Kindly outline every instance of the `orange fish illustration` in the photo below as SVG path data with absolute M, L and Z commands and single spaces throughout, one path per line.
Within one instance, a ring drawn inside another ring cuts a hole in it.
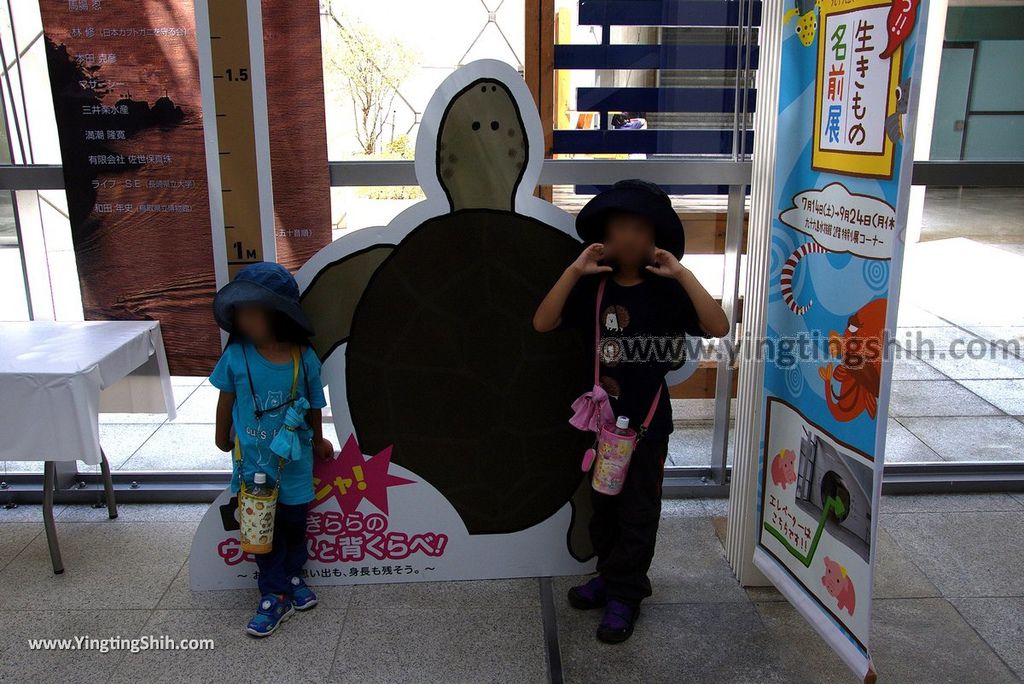
M 885 321 L 887 301 L 884 297 L 867 303 L 851 316 L 842 335 L 833 330 L 829 336 L 829 350 L 831 355 L 840 359 L 838 366 L 831 363 L 818 369 L 825 384 L 825 398 L 831 413 L 837 421 L 851 421 L 865 411 L 871 419 L 876 418 L 883 351 L 883 332 Z M 833 382 L 838 383 L 838 392 Z

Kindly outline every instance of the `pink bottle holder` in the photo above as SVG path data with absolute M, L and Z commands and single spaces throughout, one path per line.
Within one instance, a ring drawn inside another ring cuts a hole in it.
M 602 426 L 597 441 L 595 463 L 592 479 L 592 486 L 595 491 L 608 495 L 616 495 L 621 492 L 627 475 L 630 462 L 637 440 L 637 433 L 631 429 L 626 429 L 624 434 L 616 431 L 615 426 Z

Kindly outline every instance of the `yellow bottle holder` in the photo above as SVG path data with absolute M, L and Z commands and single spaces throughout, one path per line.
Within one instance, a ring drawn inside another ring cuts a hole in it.
M 263 554 L 272 551 L 276 509 L 279 488 L 275 485 L 271 492 L 265 495 L 257 495 L 247 491 L 243 481 L 240 486 L 238 497 L 240 533 L 240 543 L 243 551 L 255 554 Z
M 239 481 L 238 506 L 238 516 L 240 528 L 240 544 L 243 551 L 255 554 L 263 554 L 272 551 L 280 477 L 285 463 L 283 459 L 279 462 L 278 479 L 273 488 L 267 495 L 255 495 L 247 489 L 244 478 L 240 443 L 236 434 L 234 449 L 234 459 L 238 465 Z M 293 367 L 293 379 L 290 399 L 295 399 L 299 369 L 299 360 L 300 352 L 297 346 L 292 349 Z

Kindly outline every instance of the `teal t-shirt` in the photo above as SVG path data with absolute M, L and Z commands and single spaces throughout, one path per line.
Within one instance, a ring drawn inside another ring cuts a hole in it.
M 282 406 L 290 397 L 293 375 L 293 362 L 273 363 L 264 358 L 249 342 L 236 342 L 228 345 L 210 376 L 210 383 L 219 390 L 236 394 L 232 414 L 233 426 L 241 447 L 243 477 L 250 486 L 255 472 L 266 472 L 269 484 L 280 480 L 279 503 L 300 504 L 310 502 L 314 497 L 312 469 L 313 461 L 311 441 L 303 445 L 302 457 L 298 460 L 286 462 L 282 474 L 278 474 L 279 458 L 269 449 L 274 437 L 282 427 L 287 406 Z M 312 409 L 323 408 L 326 404 L 320 373 L 320 363 L 315 353 L 308 347 L 302 352 L 296 396 L 306 398 Z M 233 471 L 231 487 L 234 493 L 239 489 L 239 470 L 232 455 Z M 257 418 L 256 408 L 263 410 L 276 406 L 281 408 L 269 410 Z M 252 390 L 246 368 L 246 359 L 252 378 Z

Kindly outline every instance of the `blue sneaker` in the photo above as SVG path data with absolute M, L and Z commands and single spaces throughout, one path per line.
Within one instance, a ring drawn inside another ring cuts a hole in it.
M 281 623 L 290 618 L 294 612 L 293 604 L 286 595 L 272 594 L 265 594 L 261 599 L 256 613 L 246 626 L 246 632 L 255 637 L 266 637 L 273 633 Z
M 291 601 L 295 610 L 302 611 L 310 609 L 317 605 L 318 600 L 315 594 L 298 576 L 293 576 L 290 581 L 291 587 Z

